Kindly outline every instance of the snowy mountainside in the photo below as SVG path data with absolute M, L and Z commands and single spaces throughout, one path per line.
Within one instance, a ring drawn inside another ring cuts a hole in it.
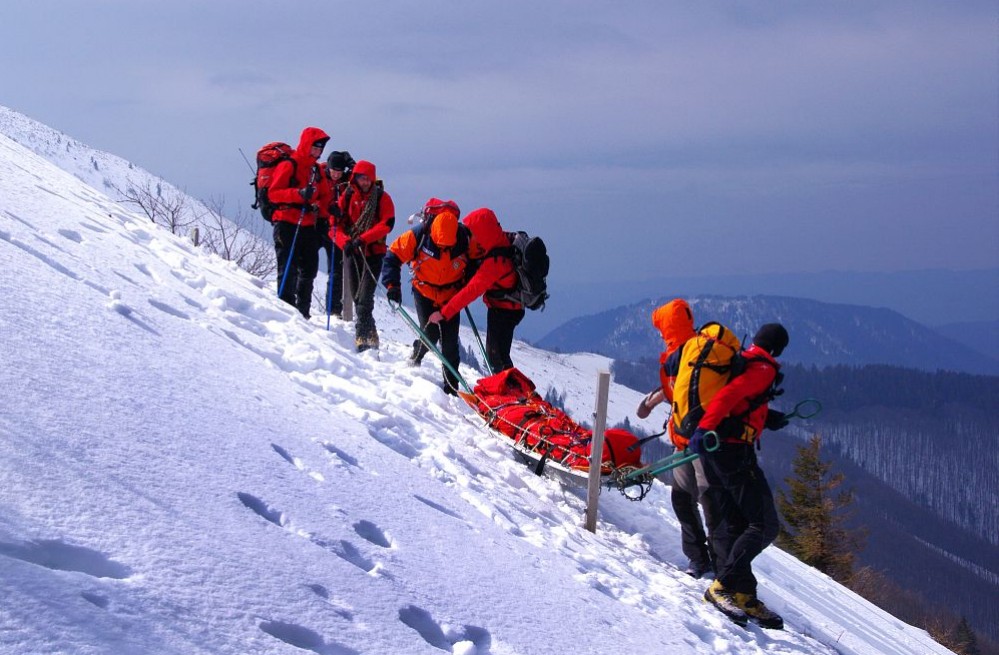
M 118 156 L 95 149 L 63 133 L 0 104 L 0 132 L 92 187 L 114 197 L 116 187 L 124 189 L 131 183 L 140 187 L 147 187 L 173 193 L 183 193 L 180 189 L 145 170 Z M 191 199 L 203 211 L 207 211 L 199 201 Z
M 7 391 L 0 427 L 0 652 L 107 654 L 379 653 L 538 654 L 629 652 L 714 653 L 945 653 L 947 649 L 774 548 L 758 558 L 762 597 L 787 618 L 788 631 L 736 628 L 700 599 L 705 584 L 680 574 L 679 530 L 661 485 L 641 504 L 604 492 L 597 535 L 581 529 L 583 502 L 578 492 L 532 474 L 513 458 L 506 440 L 484 431 L 467 406 L 437 390 L 438 369 L 405 367 L 411 335 L 380 299 L 376 313 L 384 345 L 379 353 L 354 354 L 351 325 L 302 320 L 267 284 L 171 235 L 4 136 L 0 136 L 0 249 L 10 272 L 0 280 L 0 324 L 5 338 L 0 383 Z M 535 381 L 549 380 L 565 393 L 570 412 L 589 416 L 600 357 L 552 355 L 518 343 L 513 357 Z M 615 385 L 610 393 L 612 422 L 633 411 L 640 395 Z

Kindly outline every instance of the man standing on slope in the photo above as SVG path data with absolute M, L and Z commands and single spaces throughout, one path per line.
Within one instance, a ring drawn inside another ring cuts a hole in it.
M 377 179 L 375 164 L 362 160 L 355 164 L 348 186 L 340 200 L 341 217 L 336 220 L 331 228 L 331 237 L 351 261 L 348 271 L 349 278 L 347 282 L 353 290 L 356 309 L 355 334 L 355 344 L 358 352 L 379 347 L 379 339 L 373 314 L 374 296 L 387 247 L 386 238 L 393 228 L 395 220 L 394 202 Z
M 742 625 L 751 620 L 765 628 L 783 629 L 783 619 L 763 604 L 757 596 L 757 580 L 752 571 L 752 561 L 778 536 L 779 520 L 771 489 L 758 463 L 754 447 L 763 429 L 777 430 L 787 425 L 787 419 L 782 413 L 767 409 L 772 390 L 782 379 L 776 359 L 789 343 L 788 333 L 780 323 L 768 323 L 758 330 L 750 347 L 743 352 L 745 371 L 734 378 L 718 391 L 707 405 L 689 444 L 690 450 L 700 455 L 709 485 L 708 493 L 715 511 L 708 528 L 718 557 L 716 578 L 703 596 L 734 621 Z M 714 431 L 721 446 L 715 451 L 707 451 L 706 434 Z
M 401 265 L 409 262 L 412 272 L 412 288 L 419 324 L 424 327 L 426 339 L 432 344 L 440 343 L 440 351 L 446 361 L 456 372 L 460 364 L 460 351 L 459 336 L 460 314 L 455 314 L 452 319 L 430 324 L 427 319 L 456 294 L 463 284 L 468 263 L 469 231 L 458 219 L 460 211 L 455 201 L 430 198 L 420 213 L 422 219 L 419 225 L 405 232 L 392 243 L 385 258 L 382 279 L 389 300 L 398 304 L 402 301 L 401 279 Z M 458 388 L 458 378 L 444 366 L 442 388 L 448 395 L 455 395 Z M 429 348 L 419 338 L 415 343 L 410 362 L 418 366 Z
M 698 507 L 702 508 L 708 525 L 712 524 L 713 510 L 702 460 L 699 458 L 671 469 L 671 503 L 681 527 L 681 547 L 689 562 L 685 572 L 695 578 L 714 575 L 715 558 L 710 536 L 706 533 Z M 682 346 L 695 335 L 694 323 L 691 309 L 686 301 L 678 297 L 659 307 L 651 314 L 652 322 L 662 336 L 665 347 L 660 356 L 660 373 L 661 387 L 648 394 L 642 401 L 636 413 L 639 418 L 646 418 L 656 406 L 666 400 L 671 406 L 673 399 L 673 388 L 677 377 Z M 688 439 L 677 433 L 673 421 L 667 420 L 668 434 L 676 452 L 682 452 L 688 447 Z M 654 454 L 659 441 L 643 446 L 643 458 L 652 461 L 666 457 L 669 453 Z
M 508 297 L 517 288 L 518 278 L 509 252 L 512 244 L 506 232 L 502 228 L 494 212 L 486 208 L 479 208 L 469 213 L 463 221 L 471 233 L 470 258 L 477 261 L 476 271 L 461 290 L 456 293 L 440 310 L 433 313 L 428 319 L 431 324 L 451 320 L 464 308 L 481 295 L 488 308 L 486 347 L 489 366 L 494 374 L 514 366 L 510 356 L 515 328 L 525 316 L 525 310 L 522 304 Z
M 299 143 L 290 160 L 283 161 L 276 167 L 272 182 L 268 190 L 268 198 L 276 206 L 272 216 L 274 241 L 277 260 L 278 289 L 281 299 L 297 308 L 306 319 L 310 318 L 310 312 L 314 280 L 318 272 L 318 254 L 319 242 L 316 230 L 317 219 L 326 218 L 330 187 L 324 176 L 320 175 L 317 162 L 330 137 L 322 130 L 315 127 L 307 127 L 302 131 Z

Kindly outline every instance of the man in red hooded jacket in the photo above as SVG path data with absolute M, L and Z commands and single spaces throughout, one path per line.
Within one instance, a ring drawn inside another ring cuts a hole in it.
M 395 221 L 394 202 L 377 181 L 375 164 L 361 159 L 354 165 L 349 184 L 339 202 L 341 216 L 337 218 L 331 228 L 330 235 L 352 263 L 348 270 L 347 282 L 353 291 L 356 311 L 355 330 L 355 344 L 358 352 L 379 347 L 379 339 L 373 314 L 375 293 L 387 247 L 386 238 L 393 228 Z
M 524 319 L 525 311 L 523 305 L 507 296 L 517 288 L 518 280 L 509 252 L 511 240 L 498 221 L 494 211 L 482 207 L 469 213 L 462 221 L 471 231 L 470 258 L 477 261 L 478 268 L 462 289 L 455 294 L 442 308 L 429 317 L 431 324 L 450 319 L 481 295 L 488 309 L 486 348 L 489 366 L 494 373 L 513 367 L 510 355 L 515 327 Z
M 743 352 L 746 363 L 745 371 L 730 381 L 713 396 L 690 440 L 689 449 L 701 456 L 709 486 L 708 492 L 717 515 L 709 529 L 718 559 L 716 579 L 705 593 L 705 598 L 736 622 L 743 624 L 751 620 L 765 628 L 783 628 L 783 619 L 763 604 L 757 597 L 757 581 L 751 566 L 753 559 L 775 539 L 779 531 L 779 520 L 771 489 L 757 460 L 754 446 L 764 428 L 775 430 L 787 426 L 787 418 L 781 413 L 767 408 L 768 391 L 779 382 L 779 364 L 775 361 L 789 343 L 789 335 L 780 323 L 768 323 L 758 330 L 750 347 Z M 720 444 L 717 450 L 708 452 L 705 446 L 706 434 L 715 431 Z
M 318 253 L 319 241 L 316 229 L 317 219 L 328 217 L 328 204 L 331 193 L 329 183 L 319 172 L 317 162 L 330 137 L 318 127 L 307 127 L 302 131 L 298 145 L 291 159 L 278 164 L 267 192 L 269 200 L 276 205 L 272 216 L 274 241 L 277 260 L 278 289 L 281 299 L 297 308 L 305 318 L 309 319 L 314 279 L 318 272 Z

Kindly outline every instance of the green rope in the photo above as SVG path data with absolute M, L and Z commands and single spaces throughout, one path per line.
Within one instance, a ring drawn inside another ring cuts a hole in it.
M 418 337 L 423 343 L 441 362 L 449 372 L 453 374 L 463 388 L 466 393 L 471 394 L 472 390 L 464 378 L 446 359 L 416 322 L 402 306 L 401 303 L 396 303 L 389 301 L 390 306 L 398 313 L 402 315 L 405 320 Z

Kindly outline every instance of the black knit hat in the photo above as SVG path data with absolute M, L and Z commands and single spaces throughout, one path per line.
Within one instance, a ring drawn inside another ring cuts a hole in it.
M 327 163 L 330 169 L 342 171 L 352 167 L 355 162 L 348 151 L 332 151 L 327 158 Z
M 769 323 L 761 326 L 753 338 L 753 344 L 757 345 L 765 350 L 775 357 L 779 357 L 789 342 L 789 336 L 787 331 L 780 323 Z

